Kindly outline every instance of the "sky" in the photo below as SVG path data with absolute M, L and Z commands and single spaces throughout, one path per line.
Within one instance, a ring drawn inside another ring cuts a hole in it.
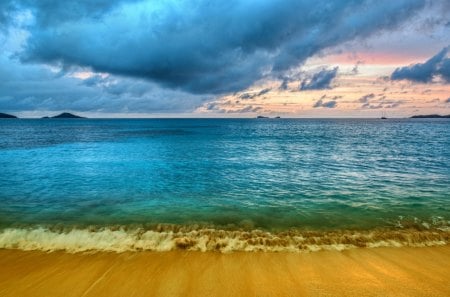
M 253 117 L 257 115 L 291 117 L 379 117 L 383 112 L 390 117 L 406 117 L 416 114 L 450 114 L 450 1 L 446 0 L 284 0 L 225 1 L 203 0 L 67 0 L 0 0 L 0 111 L 24 117 L 39 117 L 67 111 L 90 117 Z

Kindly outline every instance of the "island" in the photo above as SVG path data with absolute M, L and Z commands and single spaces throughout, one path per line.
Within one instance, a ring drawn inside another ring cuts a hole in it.
M 0 118 L 5 119 L 13 119 L 17 118 L 16 116 L 4 113 L 0 113 Z
M 65 112 L 58 115 L 51 117 L 47 117 L 49 116 L 42 117 L 42 119 L 81 119 L 86 117 L 83 117 L 66 112 Z
M 450 115 L 444 115 L 432 114 L 430 115 L 416 115 L 410 117 L 412 118 L 450 118 Z
M 265 116 L 260 115 L 255 118 L 259 119 L 268 119 L 271 117 Z M 273 118 L 275 119 L 280 119 L 281 117 L 280 116 L 276 116 L 276 117 Z

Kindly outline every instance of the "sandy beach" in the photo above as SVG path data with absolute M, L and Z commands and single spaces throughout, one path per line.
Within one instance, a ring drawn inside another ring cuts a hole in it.
M 307 253 L 286 253 L 236 252 L 232 253 L 175 251 L 171 252 L 85 253 L 72 254 L 61 252 L 46 253 L 34 251 L 0 250 L 0 296 L 152 296 L 450 296 L 450 246 L 443 247 L 354 249 L 343 251 L 326 251 Z

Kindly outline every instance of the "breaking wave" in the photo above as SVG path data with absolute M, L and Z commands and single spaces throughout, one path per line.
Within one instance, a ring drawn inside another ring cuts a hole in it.
M 150 229 L 139 227 L 122 226 L 79 228 L 34 227 L 26 228 L 7 228 L 0 231 L 0 248 L 25 250 L 56 251 L 65 251 L 70 253 L 103 251 L 114 252 L 139 251 L 170 251 L 175 250 L 231 252 L 236 251 L 295 252 L 307 252 L 325 250 L 341 250 L 365 247 L 416 247 L 446 245 L 450 243 L 450 230 L 446 228 L 441 228 L 421 230 L 415 229 L 378 229 L 363 231 L 350 230 L 328 231 L 315 231 L 293 230 L 278 232 L 270 232 L 259 230 L 224 230 L 194 226 L 158 225 Z

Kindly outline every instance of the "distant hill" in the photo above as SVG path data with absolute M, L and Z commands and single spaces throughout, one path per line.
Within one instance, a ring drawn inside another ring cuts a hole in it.
M 69 113 L 65 112 L 58 115 L 51 117 L 42 117 L 45 119 L 49 118 L 58 119 L 76 119 L 85 118 L 83 117 Z
M 4 113 L 0 113 L 0 118 L 9 118 L 14 119 L 12 118 L 17 118 L 16 116 Z
M 450 118 L 450 115 L 441 115 L 433 114 L 431 115 L 415 115 L 410 118 Z
M 271 117 L 266 116 L 262 116 L 260 115 L 255 118 L 260 119 L 267 119 Z M 277 119 L 280 119 L 282 117 L 279 116 L 277 116 L 273 118 Z

